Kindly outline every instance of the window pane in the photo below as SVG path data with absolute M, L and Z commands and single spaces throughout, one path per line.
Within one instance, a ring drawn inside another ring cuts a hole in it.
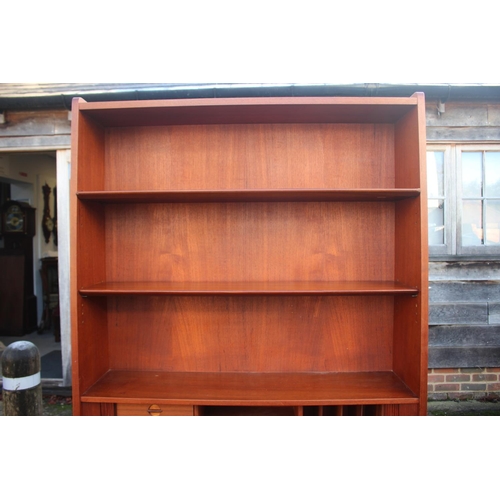
M 485 182 L 486 196 L 491 197 L 500 197 L 500 152 L 486 152 L 485 155 Z
M 488 201 L 486 207 L 486 245 L 500 245 L 500 201 Z
M 428 197 L 437 197 L 444 196 L 444 151 L 429 151 L 427 154 L 427 169 Z
M 428 231 L 429 245 L 441 245 L 445 243 L 444 234 L 444 202 L 441 200 L 428 200 Z
M 477 197 L 482 197 L 482 152 L 464 152 L 462 155 L 462 176 L 463 196 L 464 198 Z
M 482 201 L 463 201 L 463 211 L 462 215 L 463 219 L 462 224 L 462 246 L 475 246 L 483 244 L 482 215 Z

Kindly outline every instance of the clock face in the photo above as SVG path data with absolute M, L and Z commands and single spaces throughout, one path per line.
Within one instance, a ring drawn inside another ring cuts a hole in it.
M 9 208 L 5 216 L 5 230 L 9 232 L 24 232 L 24 224 L 25 220 L 24 218 L 24 214 L 18 206 L 14 205 Z
M 54 228 L 54 223 L 52 219 L 51 218 L 47 218 L 45 222 L 45 224 L 47 228 L 50 232 L 52 232 Z

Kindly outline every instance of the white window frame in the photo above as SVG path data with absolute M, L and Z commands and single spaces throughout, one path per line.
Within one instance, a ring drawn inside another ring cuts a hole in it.
M 427 146 L 427 152 L 443 152 L 444 156 L 444 201 L 445 205 L 444 214 L 444 224 L 445 228 L 444 235 L 444 244 L 436 245 L 429 245 L 429 255 L 453 255 L 457 253 L 457 243 L 455 227 L 456 227 L 456 194 L 454 186 L 456 186 L 455 169 L 453 169 L 454 159 L 454 149 L 452 145 L 436 144 Z
M 486 152 L 491 151 L 500 152 L 500 145 L 496 144 L 476 144 L 472 145 L 468 144 L 466 145 L 456 145 L 456 161 L 458 178 L 457 187 L 457 222 L 456 226 L 457 238 L 457 254 L 462 256 L 466 255 L 475 256 L 491 255 L 500 256 L 500 245 L 496 246 L 481 245 L 479 246 L 462 246 L 461 242 L 462 238 L 462 181 L 461 183 L 462 177 L 462 152 Z
M 463 246 L 461 242 L 462 232 L 462 152 L 486 152 L 491 151 L 500 152 L 500 144 L 484 143 L 471 144 L 441 143 L 427 144 L 427 152 L 443 151 L 444 155 L 444 187 L 445 209 L 444 215 L 445 233 L 445 244 L 439 245 L 429 245 L 429 256 L 446 256 L 473 257 L 471 258 L 494 256 L 500 258 L 500 246 L 489 246 L 485 245 L 475 246 Z

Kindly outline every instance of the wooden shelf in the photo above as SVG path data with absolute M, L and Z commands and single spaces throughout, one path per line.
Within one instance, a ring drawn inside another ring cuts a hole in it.
M 306 202 L 360 201 L 395 201 L 418 197 L 421 189 L 279 189 L 270 190 L 262 189 L 260 190 L 193 190 L 149 191 L 85 191 L 77 193 L 77 197 L 83 201 L 96 201 L 104 203 L 174 203 L 239 202 L 283 202 L 287 201 Z
M 82 402 L 117 403 L 125 402 L 137 404 L 148 403 L 203 405 L 279 405 L 283 406 L 294 405 L 379 404 L 413 404 L 419 400 L 393 372 L 316 373 L 193 373 L 142 371 L 128 371 L 110 370 L 82 396 Z
M 376 281 L 372 282 L 342 282 L 334 283 L 328 282 L 307 282 L 159 282 L 137 282 L 101 283 L 81 288 L 79 293 L 84 296 L 133 295 L 393 295 L 418 294 L 418 289 L 393 282 Z
M 80 111 L 105 127 L 156 126 L 214 124 L 283 123 L 394 123 L 416 106 L 417 98 L 413 96 L 406 98 L 327 97 L 257 98 L 234 98 L 134 101 L 95 103 L 82 101 L 79 106 Z

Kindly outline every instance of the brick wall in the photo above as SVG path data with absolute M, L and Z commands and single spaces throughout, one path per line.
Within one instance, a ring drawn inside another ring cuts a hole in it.
M 500 400 L 500 368 L 435 368 L 429 369 L 428 376 L 428 397 L 430 401 L 455 400 L 469 400 L 469 399 L 494 401 Z

